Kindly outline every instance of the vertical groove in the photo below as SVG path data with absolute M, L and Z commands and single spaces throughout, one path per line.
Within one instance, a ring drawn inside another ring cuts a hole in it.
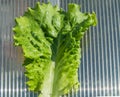
M 0 41 L 1 39 L 1 63 L 0 61 L 1 65 L 0 72 L 1 72 L 0 79 L 1 80 L 0 83 L 0 96 L 2 97 L 3 95 L 2 94 L 3 88 L 2 84 L 3 86 L 3 80 L 2 82 L 3 76 L 3 43 L 2 38 L 3 32 L 2 34 L 3 22 L 2 15 L 4 14 L 0 14 L 1 20 L 0 24 L 1 30 L 1 34 L 0 39 L 1 37 Z M 2 6 L 0 9 L 1 13 L 2 11 Z M 0 6 L 2 5 L 1 3 Z M 2 4 L 2 1 L 1 2 Z
M 15 74 L 13 70 L 12 75 L 12 82 L 13 80 L 12 85 L 13 85 L 12 90 L 13 94 L 12 92 L 13 95 L 11 96 L 15 97 L 15 92 L 14 94 L 15 87 L 14 83 L 15 85 Z
M 6 58 L 5 62 L 6 66 L 5 67 L 5 91 L 6 89 L 5 93 L 5 97 L 8 97 L 8 72 L 9 74 L 8 68 L 9 64 L 8 66 L 9 58 L 9 51 L 7 54 L 7 50 L 11 51 L 9 50 L 10 46 L 9 48 L 10 44 L 8 44 L 8 48 L 6 45 L 6 52 L 5 50 L 6 54 L 5 60 Z M 9 19 L 10 19 L 8 16 L 9 13 L 7 9 L 6 18 L 6 27 L 7 25 L 6 30 L 6 41 L 7 39 L 6 43 L 10 43 L 10 41 L 9 36 L 10 38 L 9 32 L 10 32 L 8 28 L 9 28 L 8 23 L 9 23 Z M 9 5 L 9 1 L 7 0 L 6 1 L 6 6 L 10 9 Z
M 14 91 L 13 93 L 14 85 L 14 77 L 13 79 L 14 75 L 13 76 L 14 72 L 13 69 L 14 71 L 13 67 L 14 61 L 14 56 L 12 59 L 12 63 L 10 64 L 12 64 L 11 68 L 12 68 L 10 72 L 11 72 L 11 89 L 13 89 L 9 92 L 11 92 L 11 96 L 14 97 Z M 15 7 L 16 3 L 15 5 L 15 0 L 12 1 L 12 0 L 11 1 L 11 4 L 14 5 L 13 10 L 13 17 L 12 18 L 16 17 L 15 16 L 15 9 L 16 5 Z M 12 52 L 11 55 L 12 57 Z
M 108 76 L 111 75 L 111 72 L 110 73 L 109 75 L 109 72 L 110 71 L 112 70 L 110 70 L 111 68 L 111 59 L 110 61 L 111 57 L 111 53 L 110 46 L 111 45 L 109 41 L 110 41 L 110 35 L 107 33 L 110 32 L 110 26 L 109 13 L 109 9 L 111 9 L 107 7 L 109 6 L 107 1 L 105 2 L 106 4 L 106 19 L 107 17 L 106 22 L 106 32 L 107 30 L 106 35 L 106 40 L 107 38 L 106 44 L 107 48 L 106 46 L 106 52 L 105 50 L 106 54 L 106 64 L 107 78 L 107 82 L 106 80 L 107 84 L 107 88 L 106 86 L 107 91 L 107 95 L 111 94 L 109 90 L 110 88 L 111 82 L 110 84 L 109 77 L 111 76 Z M 109 66 L 110 66 L 110 67 L 109 68 Z
M 2 89 L 2 94 L 1 92 L 2 96 L 3 97 L 4 93 L 4 80 L 3 82 L 4 78 L 4 53 L 5 55 L 4 48 L 4 33 L 3 32 L 4 28 L 3 30 L 5 22 L 4 20 L 4 16 L 5 14 L 3 10 L 5 8 L 2 8 L 3 13 L 2 18 L 2 25 L 3 23 L 2 30 L 2 37 L 3 35 L 2 40 L 2 79 L 1 83 Z M 3 2 L 2 0 L 3 4 L 5 4 L 4 1 Z M 3 6 L 2 5 L 2 7 L 3 7 Z
M 0 60 L 0 67 L 2 66 L 2 61 L 1 63 L 2 59 L 2 32 L 0 30 L 0 49 L 1 47 L 0 52 L 0 57 L 1 55 Z M 2 79 L 1 80 L 2 72 L 1 67 L 0 70 L 0 82 Z M 2 21 L 0 18 L 0 29 L 3 29 L 1 28 L 2 24 L 1 25 Z M 1 81 L 0 83 L 0 97 L 1 95 Z M 0 11 L 1 13 L 1 8 L 2 7 L 0 7 Z M 2 17 L 2 15 L 0 15 L 1 19 Z M 2 1 L 0 0 L 0 2 L 1 2 Z M 0 5 L 1 6 L 1 3 L 0 4 Z
M 116 51 L 116 56 L 117 56 L 116 59 L 115 59 L 115 57 L 114 57 L 114 69 L 116 69 L 114 70 L 114 79 L 115 79 L 115 84 L 116 86 L 115 86 L 115 95 L 119 95 L 119 93 L 116 92 L 119 91 L 119 88 L 117 88 L 117 84 L 119 84 L 119 60 L 118 60 L 119 55 L 118 55 L 119 53 L 118 53 L 118 48 L 119 48 L 117 44 L 118 44 L 118 40 L 120 39 L 117 37 L 117 33 L 120 33 L 118 32 L 116 27 L 114 28 L 114 33 L 115 33 L 115 41 L 114 44 L 116 44 L 116 47 L 113 48 L 116 48 L 116 50 L 114 49 L 113 52 L 115 54 L 115 51 Z M 113 6 L 114 6 L 114 10 L 113 11 L 114 12 L 113 15 L 116 15 L 114 22 L 115 22 L 115 25 L 112 25 L 114 27 L 115 26 L 119 27 L 119 26 L 117 26 L 117 22 L 116 21 L 117 21 L 117 16 L 119 16 L 118 6 L 117 5 L 118 5 L 118 2 L 116 1 L 117 2 L 116 5 L 115 5 L 115 2 L 113 2 L 114 5 Z M 117 6 L 116 9 L 115 6 Z M 115 60 L 117 60 L 116 62 Z M 118 12 L 118 15 L 117 15 Z M 117 77 L 116 77 L 117 74 Z M 117 80 L 118 80 L 118 83 Z M 118 66 L 117 65 L 118 64 Z M 118 86 L 119 87 L 119 85 Z M 112 14 L 112 13 L 111 14 Z M 119 22 L 118 23 L 119 23 Z M 113 35 L 112 35 L 113 36 Z M 115 56 L 115 55 L 114 55 Z M 118 68 L 117 67 L 118 67 Z M 118 73 L 118 74 L 117 73 Z
M 6 97 L 7 95 L 6 91 L 7 93 L 7 69 L 6 71 L 7 67 L 7 55 L 6 57 L 7 53 L 5 50 L 7 50 L 7 49 L 6 45 L 7 47 L 6 42 L 8 41 L 7 38 L 7 29 L 8 28 L 4 29 L 3 30 L 4 35 L 3 33 L 4 37 L 3 39 L 4 43 L 3 46 L 4 44 L 4 53 L 5 51 L 4 56 L 4 78 L 5 82 L 4 80 L 3 84 L 4 89 L 3 87 L 4 90 L 3 95 L 4 96 Z M 4 18 L 5 26 L 7 25 L 7 19 L 6 21 L 7 17 L 7 10 L 5 9 L 4 8 L 5 12 Z M 8 7 L 7 4 L 7 0 L 6 1 L 4 5 L 7 7 Z
M 96 53 L 96 43 L 97 45 L 96 40 L 97 42 L 96 37 L 95 35 L 97 34 L 93 33 L 93 42 L 94 40 L 93 45 L 93 54 L 94 60 L 93 58 L 94 64 L 94 82 L 95 80 L 94 85 L 95 83 L 94 88 L 94 93 L 95 91 L 94 96 L 97 96 L 97 67 L 96 56 L 97 58 Z M 97 9 L 98 5 L 97 7 L 97 1 L 95 0 L 96 10 L 96 14 L 98 14 L 98 7 Z M 98 32 L 98 25 L 96 28 L 96 32 Z
M 91 38 L 93 34 L 92 34 L 93 33 L 95 33 L 95 30 L 94 32 L 95 29 L 93 29 L 89 32 L 92 32 L 91 35 L 90 36 L 90 63 L 91 65 L 90 66 L 91 70 L 90 68 L 91 77 L 90 75 L 91 79 L 91 84 L 90 82 L 91 86 L 91 97 L 93 97 L 93 87 L 94 89 L 93 84 L 93 72 L 92 63 L 93 65 L 92 58 L 93 60 L 92 51 L 92 39 Z M 92 5 L 91 6 L 93 11 L 93 0 L 91 2 Z
M 105 80 L 106 84 L 105 82 L 106 85 L 104 87 L 105 95 L 108 94 L 108 90 L 107 90 L 109 82 L 108 79 L 108 65 L 107 67 L 108 62 L 107 55 L 108 55 L 107 50 L 107 46 L 106 48 L 107 44 L 107 40 L 106 42 L 107 38 L 106 36 L 108 36 L 106 34 L 107 30 L 105 26 L 104 30 L 105 34 L 104 32 L 104 39 L 105 37 L 104 42 L 104 48 L 105 52 L 104 50 L 105 55 L 104 53 L 105 59 L 105 70 L 106 68 L 105 72 L 106 76 L 105 77 L 106 79 Z M 106 6 L 107 6 L 105 1 L 104 3 L 105 9 L 106 11 Z M 105 24 L 108 22 L 104 21 L 104 26 L 108 24 Z M 104 14 L 104 18 L 107 19 L 107 16 L 106 18 L 107 14 L 106 13 L 106 17 Z
M 20 97 L 22 97 L 22 93 L 24 92 L 24 88 L 21 86 L 23 85 L 22 78 L 22 70 L 20 70 L 20 82 L 19 80 L 20 84 Z
M 120 64 L 119 66 L 120 62 L 120 49 L 118 49 L 117 55 L 118 69 L 118 85 L 119 83 L 118 88 L 118 95 L 120 95 L 120 82 L 119 84 L 120 80 Z M 119 34 L 120 30 L 120 17 L 117 17 L 118 21 L 118 31 L 117 29 L 118 33 L 118 37 L 117 35 L 118 39 L 118 48 L 120 48 L 120 43 L 119 45 L 120 37 L 120 32 Z M 116 16 L 120 16 L 120 6 L 119 8 L 120 2 L 118 2 L 120 0 L 117 0 L 117 3 L 116 2 L 117 7 L 117 11 L 118 15 Z
M 12 54 L 13 48 L 11 43 L 10 48 L 10 59 L 9 64 L 10 62 L 9 71 L 9 84 L 8 82 L 9 86 L 8 90 L 9 92 L 9 97 L 13 96 L 12 95 L 12 90 L 11 92 L 12 86 L 12 64 L 13 60 L 12 62 L 13 58 L 12 56 L 14 56 Z M 10 17 L 12 22 L 13 19 L 14 17 L 13 7 L 14 9 L 13 5 L 14 7 L 14 2 L 13 4 L 12 0 L 10 0 L 10 4 L 11 10 L 12 13 Z M 11 27 L 12 29 L 12 24 L 14 23 L 12 23 L 9 28 L 10 28 L 10 34 L 12 34 Z M 10 41 L 12 44 L 12 37 L 10 37 Z
M 100 96 L 101 94 L 101 89 L 100 91 L 101 87 L 101 70 L 100 57 L 101 57 L 100 52 L 101 54 L 100 47 L 100 41 L 99 37 L 100 39 L 100 34 L 99 33 L 101 32 L 97 31 L 96 33 L 97 37 L 96 35 L 98 41 L 97 46 L 98 46 L 97 50 L 98 48 L 97 52 L 98 50 L 98 72 L 97 70 L 98 74 L 98 82 L 97 87 L 98 85 L 98 91 L 97 89 L 98 93 L 97 96 Z M 100 0 L 99 0 L 98 5 L 99 3 L 98 7 L 99 5 L 98 10 L 99 14 L 98 12 L 99 16 L 100 16 L 101 16 L 101 12 L 102 8 L 100 11 L 100 7 L 99 9 L 101 3 Z M 98 24 L 100 24 L 100 21 L 99 22 Z M 100 18 L 101 17 L 99 17 L 99 18 Z M 100 25 L 100 26 L 101 26 L 102 25 Z M 98 29 L 99 31 L 99 28 Z
M 15 79 L 16 77 L 15 81 L 16 79 L 16 87 L 15 91 L 16 95 L 15 97 L 19 97 L 20 90 L 19 85 L 19 79 L 18 81 L 19 75 L 19 71 L 18 70 L 20 69 L 16 70 L 15 74 L 16 73 Z
M 111 74 L 112 76 L 111 72 L 112 74 L 111 65 L 111 51 L 110 47 L 111 49 L 110 45 L 111 45 L 109 41 L 110 41 L 110 35 L 107 33 L 110 32 L 110 28 L 111 30 L 110 25 L 111 27 L 110 20 L 109 10 L 110 11 L 109 9 L 111 8 L 108 8 L 110 4 L 110 1 L 108 5 L 108 2 L 106 2 L 107 6 L 106 4 L 107 16 L 107 25 L 106 26 L 107 30 L 106 34 L 108 35 L 106 35 L 107 39 L 106 37 L 107 41 L 108 48 L 106 52 L 108 52 L 107 55 L 108 56 L 107 59 L 107 65 L 106 63 L 107 67 L 107 74 L 108 72 L 107 77 L 108 75 L 107 80 L 107 84 L 108 82 L 107 87 L 107 95 L 111 95 L 112 91 L 110 93 L 110 90 L 109 90 L 111 87 L 110 88 L 111 84 Z M 106 48 L 107 48 L 107 47 L 106 46 Z M 109 77 L 109 75 L 110 75 L 110 76 Z M 110 81 L 109 82 L 109 80 L 110 80 Z
M 4 52 L 4 48 L 3 43 L 4 45 L 3 38 L 3 33 L 2 29 L 3 31 L 4 18 L 3 19 L 4 14 L 5 13 L 1 14 L 0 14 L 2 19 L 0 20 L 2 21 L 1 24 L 1 37 L 2 35 L 1 40 L 1 46 L 2 44 L 1 51 L 1 58 L 2 56 L 1 61 L 1 88 L 0 86 L 1 93 L 0 91 L 1 97 L 3 97 L 3 90 L 4 92 L 3 87 L 3 75 L 4 77 L 3 73 L 4 75 L 3 71 L 4 72 L 3 68 L 4 70 L 3 65 L 4 64 L 3 61 Z M 3 10 L 3 6 L 1 9 L 1 13 Z M 1 2 L 3 2 L 2 0 Z M 1 5 L 2 5 L 2 4 L 1 3 Z
M 102 78 L 103 76 L 102 80 L 102 84 L 103 82 L 102 87 L 100 91 L 103 91 L 102 96 L 105 96 L 105 65 L 104 52 L 104 41 L 105 40 L 101 39 L 101 44 L 102 54 L 101 52 L 102 57 L 101 55 L 102 59 L 101 57 L 102 63 L 101 61 L 102 65 Z M 102 27 L 102 25 L 103 25 L 103 27 L 100 34 L 100 37 L 103 37 L 104 36 L 104 32 L 106 32 L 104 28 L 105 24 L 104 20 L 105 22 L 104 18 L 105 20 L 105 11 L 104 14 L 102 11 L 101 16 L 103 13 L 103 16 L 102 18 L 100 17 L 99 16 L 100 20 L 102 20 L 103 17 L 103 23 L 103 24 L 102 23 L 102 22 L 100 22 L 100 26 Z M 102 8 L 103 8 L 103 12 L 105 9 L 104 4 Z M 100 5 L 99 8 L 100 10 Z M 103 1 L 102 0 L 102 2 L 103 2 Z
M 116 87 L 115 85 L 115 91 L 116 93 L 114 94 L 119 95 L 118 90 L 119 92 L 119 59 L 118 61 L 119 56 L 118 49 L 119 47 L 118 42 L 120 38 L 118 38 L 119 34 L 119 30 L 118 32 L 119 26 L 118 27 L 119 20 L 116 19 L 120 17 L 118 17 L 119 15 L 119 11 L 117 6 L 118 4 L 117 0 L 116 3 L 114 1 L 113 5 L 114 3 L 113 7 L 114 5 L 114 11 L 113 9 L 114 14 L 112 15 L 116 15 L 115 18 L 115 25 L 111 25 L 114 27 L 115 26 L 114 30 L 115 36 L 115 38 L 114 36 L 116 46 L 114 48 L 116 48 L 116 50 L 115 49 L 113 50 L 114 52 L 113 53 L 115 53 L 115 51 L 116 51 L 116 53 L 114 56 L 116 56 L 116 58 L 114 58 L 114 65 L 115 71 L 114 69 L 114 74 L 116 81 L 115 79 L 115 83 Z M 118 12 L 118 16 L 117 14 Z M 115 4 L 116 4 L 116 5 L 115 6 Z M 117 36 L 117 34 L 118 34 L 118 35 Z
M 120 16 L 119 18 L 120 14 L 120 10 L 118 9 L 120 9 L 119 4 L 120 6 L 120 2 L 117 2 L 120 0 L 117 0 L 116 3 L 117 4 L 113 6 L 116 6 L 116 19 L 117 23 L 115 23 L 119 26 L 115 27 L 115 32 L 118 32 L 118 36 L 116 33 L 116 41 L 117 43 L 116 44 L 118 45 L 116 53 L 117 55 L 116 61 L 117 60 L 116 64 L 119 65 L 117 66 L 118 68 L 117 69 L 118 73 L 117 71 L 118 75 L 117 77 L 119 78 L 117 79 L 118 81 L 117 80 L 118 91 L 118 95 L 120 95 L 120 82 L 119 84 L 120 80 L 120 64 L 119 66 L 120 63 L 120 48 L 119 50 L 120 46 L 119 42 L 120 40 L 120 32 L 119 34 L 120 30 Z
M 100 29 L 101 29 L 101 33 L 100 33 L 101 35 L 100 36 L 103 37 L 103 39 L 101 39 L 101 45 L 102 45 L 102 76 L 103 76 L 103 80 L 102 81 L 103 81 L 103 84 L 102 84 L 103 85 L 101 89 L 101 91 L 103 91 L 103 93 L 102 96 L 105 96 L 106 95 L 106 91 L 105 88 L 106 88 L 106 70 L 105 69 L 106 68 L 106 61 L 105 61 L 106 56 L 105 55 L 106 55 L 105 52 L 107 52 L 105 51 L 105 46 L 107 45 L 105 43 L 106 43 L 106 40 L 105 39 L 106 28 L 105 25 L 107 25 L 105 24 L 105 20 L 106 19 L 105 16 L 106 16 L 105 11 L 106 9 L 105 9 L 105 4 L 103 4 L 103 10 L 101 15 L 103 14 L 103 16 L 102 17 L 100 17 L 101 22 L 102 22 L 102 19 L 103 19 L 103 23 L 101 23 L 100 27 L 101 26 Z M 103 0 L 102 2 L 105 1 Z M 102 28 L 101 27 L 102 27 Z M 103 36 L 104 36 L 104 37 Z
M 110 56 L 109 54 L 110 58 L 109 57 L 110 65 L 110 80 L 111 80 L 109 88 L 110 88 L 109 92 L 111 92 L 111 96 L 113 96 L 113 79 L 112 81 L 113 77 L 113 69 L 115 68 L 112 68 L 112 64 L 114 67 L 112 55 L 112 49 L 115 47 L 112 48 L 111 44 L 112 45 L 114 46 L 113 42 L 114 44 L 114 38 L 112 36 L 111 38 L 109 34 L 109 48 L 111 48 L 110 51 Z M 113 24 L 112 19 L 112 13 L 111 15 L 112 9 L 110 9 L 109 13 L 110 15 L 109 14 L 110 18 L 110 26 L 111 36 L 113 35 L 112 32 L 113 34 L 112 22 Z M 111 4 L 112 2 L 111 0 L 109 6 L 111 7 L 109 8 L 113 8 Z M 109 31 L 108 30 L 108 32 L 109 32 Z M 111 40 L 113 41 L 110 41 Z M 114 56 L 113 55 L 113 57 L 114 57 Z M 114 78 L 114 80 L 115 80 L 115 79 Z
M 111 96 L 113 96 L 117 94 L 115 93 L 116 91 L 114 93 L 114 89 L 116 89 L 116 76 L 115 72 L 118 72 L 116 71 L 115 60 L 114 62 L 115 59 L 115 51 L 114 47 L 112 47 L 113 46 L 115 46 L 115 42 L 116 44 L 114 37 L 116 35 L 112 33 L 114 33 L 113 30 L 114 32 L 113 25 L 115 22 L 115 18 L 113 22 L 113 17 L 114 13 L 113 15 L 111 14 L 115 12 L 114 10 L 113 12 L 114 8 L 114 6 L 112 6 L 112 4 L 113 3 L 111 0 L 110 9 L 112 7 L 113 9 L 113 10 L 111 9 L 110 12 L 110 18 L 111 24 L 110 22 L 111 26 L 110 29 L 111 27 L 111 34 L 112 38 L 111 36 L 112 40 L 111 38 L 112 41 L 110 41 L 112 45 L 111 46 L 111 50 L 112 55 L 111 56 L 112 58 L 111 59 L 113 62 L 111 64 L 111 69 L 110 69 L 112 73 L 111 76 Z M 117 32 L 116 31 L 116 33 L 117 33 Z M 113 79 L 115 80 L 112 80 Z

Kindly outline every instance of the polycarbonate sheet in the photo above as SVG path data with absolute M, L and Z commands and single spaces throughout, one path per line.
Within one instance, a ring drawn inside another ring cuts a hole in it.
M 86 33 L 81 41 L 82 43 L 81 47 L 82 49 L 82 53 L 81 64 L 78 72 L 79 76 L 80 85 L 79 90 L 78 92 L 73 92 L 64 97 L 92 97 L 109 96 L 111 97 L 116 96 L 120 96 L 120 5 L 120 0 L 49 0 L 51 1 L 53 5 L 57 4 L 61 7 L 67 10 L 67 7 L 68 3 L 76 3 L 81 5 L 81 11 L 84 12 L 90 12 L 94 11 L 97 15 L 98 23 L 96 27 L 91 27 Z M 0 0 L 0 97 L 36 97 L 39 95 L 36 93 L 34 93 L 27 90 L 27 87 L 25 83 L 27 79 L 24 75 L 24 68 L 22 67 L 22 63 L 24 59 L 22 53 L 22 51 L 20 47 L 14 47 L 13 42 L 13 35 L 12 28 L 15 24 L 14 19 L 15 17 L 23 15 L 28 6 L 33 7 L 38 0 Z M 39 2 L 47 2 L 47 0 L 42 0 Z

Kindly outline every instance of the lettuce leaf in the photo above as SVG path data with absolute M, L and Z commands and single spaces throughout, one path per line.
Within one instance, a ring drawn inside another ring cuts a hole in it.
M 80 10 L 80 6 L 72 3 L 68 5 L 68 10 L 67 12 L 57 6 L 52 6 L 51 3 L 43 4 L 45 3 L 39 4 L 41 3 L 37 2 L 35 7 L 33 8 L 28 8 L 24 15 L 15 19 L 16 23 L 16 24 L 13 29 L 14 33 L 14 42 L 16 46 L 20 46 L 22 47 L 25 59 L 23 65 L 26 69 L 25 74 L 28 79 L 27 84 L 28 85 L 30 90 L 35 91 L 40 93 L 39 97 L 58 97 L 61 95 L 66 94 L 70 92 L 73 87 L 76 91 L 79 85 L 78 76 L 78 70 L 80 62 L 81 54 L 80 44 L 80 40 L 83 36 L 86 31 L 89 27 L 90 26 L 95 26 L 96 24 L 96 16 L 94 12 L 92 14 L 88 13 L 82 13 L 78 10 Z

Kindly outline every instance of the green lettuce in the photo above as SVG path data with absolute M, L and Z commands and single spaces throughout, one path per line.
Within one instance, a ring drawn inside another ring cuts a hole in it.
M 81 54 L 80 44 L 80 40 L 83 36 L 86 31 L 89 27 L 90 26 L 95 26 L 96 24 L 96 16 L 94 12 L 92 14 L 88 13 L 81 13 L 80 10 L 80 6 L 72 3 L 68 5 L 68 10 L 67 12 L 57 6 L 52 6 L 51 3 L 43 4 L 45 3 L 39 4 L 41 3 L 37 2 L 35 7 L 33 8 L 28 8 L 24 15 L 15 19 L 16 23 L 16 24 L 13 29 L 14 33 L 14 43 L 16 46 L 20 46 L 22 47 L 25 59 L 23 65 L 25 68 L 25 74 L 28 79 L 28 81 L 26 82 L 28 86 L 31 91 L 40 92 L 40 93 L 39 97 L 58 97 L 62 95 L 69 93 L 73 88 L 76 92 L 77 90 L 79 85 L 78 76 L 78 70 L 80 62 Z

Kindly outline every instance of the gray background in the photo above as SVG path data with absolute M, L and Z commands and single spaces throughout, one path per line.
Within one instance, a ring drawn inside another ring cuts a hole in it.
M 80 86 L 79 91 L 76 93 L 73 92 L 67 95 L 69 97 L 87 97 L 108 96 L 120 96 L 120 0 L 51 0 L 52 4 L 57 4 L 61 7 L 67 10 L 67 4 L 72 2 L 73 3 L 77 3 L 81 5 L 81 11 L 84 12 L 90 12 L 94 11 L 97 15 L 98 21 L 98 23 L 96 27 L 91 27 L 84 36 L 85 37 L 81 40 L 82 44 L 81 46 L 82 48 L 82 56 L 80 68 L 78 74 L 79 72 L 79 76 Z M 36 93 L 31 92 L 27 90 L 27 86 L 25 84 L 26 79 L 23 73 L 24 72 L 24 68 L 22 68 L 23 57 L 21 48 L 19 47 L 14 47 L 13 44 L 13 35 L 12 28 L 15 24 L 14 19 L 15 17 L 23 15 L 24 12 L 27 8 L 29 6 L 33 7 L 38 0 L 0 0 L 0 97 L 37 97 L 38 94 Z M 41 0 L 40 2 L 45 1 L 43 2 L 47 2 L 47 0 Z

